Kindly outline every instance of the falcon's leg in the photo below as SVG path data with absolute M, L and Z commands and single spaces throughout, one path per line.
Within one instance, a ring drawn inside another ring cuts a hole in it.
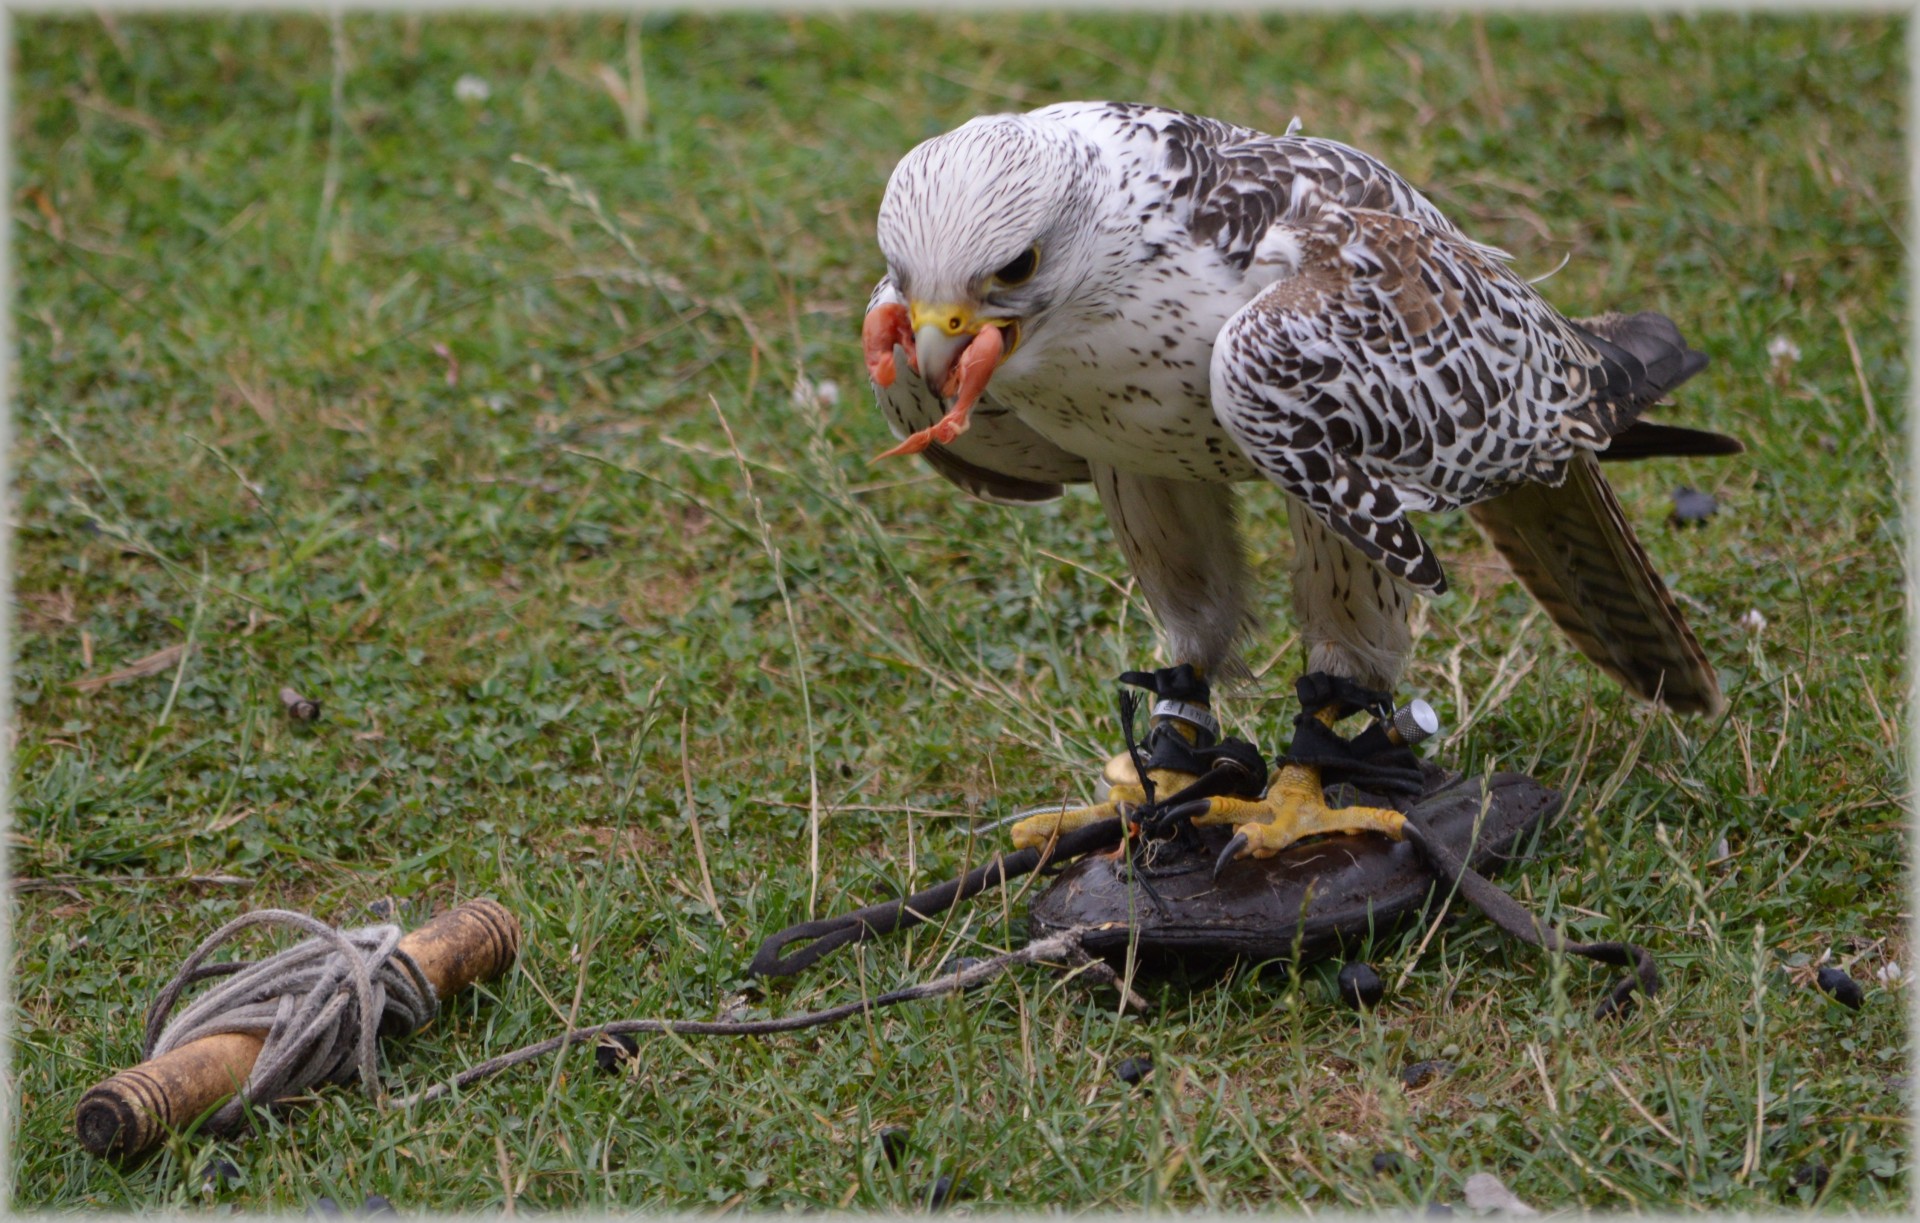
M 1172 665 L 1188 664 L 1210 679 L 1241 669 L 1236 646 L 1256 624 L 1248 595 L 1248 578 L 1239 529 L 1236 492 L 1229 484 L 1169 480 L 1120 471 L 1100 463 L 1090 463 L 1092 478 L 1116 538 L 1166 638 Z
M 1414 595 L 1351 545 L 1328 529 L 1306 507 L 1290 502 L 1289 516 L 1294 552 L 1291 570 L 1294 611 L 1308 654 L 1307 669 L 1351 679 L 1366 688 L 1391 692 L 1397 683 L 1411 647 L 1410 612 Z
M 1115 536 L 1167 640 L 1171 660 L 1210 680 L 1242 668 L 1235 647 L 1255 623 L 1247 593 L 1248 577 L 1238 526 L 1236 495 L 1231 485 L 1170 480 L 1126 472 L 1090 461 L 1091 474 Z M 1109 791 L 1104 801 L 1089 807 L 1039 813 L 1014 825 L 1011 834 L 1016 847 L 1043 845 L 1051 836 L 1093 823 L 1145 801 L 1146 794 L 1130 757 L 1124 752 L 1108 761 L 1102 777 Z M 1153 706 L 1152 725 L 1168 724 L 1190 742 L 1211 743 L 1218 731 L 1202 689 L 1192 699 L 1163 698 Z M 1169 769 L 1149 769 L 1159 799 L 1182 790 L 1195 780 L 1195 774 Z
M 1308 652 L 1308 670 L 1350 679 L 1367 688 L 1390 692 L 1402 670 L 1412 640 L 1407 616 L 1413 595 L 1352 546 L 1332 532 L 1297 501 L 1289 506 L 1295 552 L 1292 569 L 1296 615 Z M 1330 808 L 1325 802 L 1319 766 L 1288 764 L 1280 768 L 1264 800 L 1250 802 L 1225 798 L 1211 799 L 1205 811 L 1192 817 L 1196 824 L 1233 824 L 1238 830 L 1221 861 L 1243 856 L 1269 857 L 1309 835 L 1370 831 L 1400 839 L 1403 816 L 1392 809 L 1363 807 Z M 1330 707 L 1314 712 L 1330 727 L 1338 711 Z

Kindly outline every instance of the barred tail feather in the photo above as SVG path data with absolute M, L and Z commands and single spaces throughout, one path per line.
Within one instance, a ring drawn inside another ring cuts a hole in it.
M 1586 657 L 1640 698 L 1661 703 L 1682 713 L 1717 713 L 1724 704 L 1717 676 L 1636 537 L 1591 454 L 1581 454 L 1571 463 L 1563 486 L 1528 485 L 1470 508 L 1470 514 L 1546 612 Z

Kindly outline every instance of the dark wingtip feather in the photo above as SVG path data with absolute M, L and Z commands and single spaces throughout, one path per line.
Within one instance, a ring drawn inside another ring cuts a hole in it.
M 1644 371 L 1631 396 L 1637 403 L 1652 403 L 1703 370 L 1710 363 L 1707 355 L 1689 346 L 1672 320 L 1656 312 L 1644 311 L 1631 315 L 1612 313 L 1574 321 L 1589 338 L 1601 341 L 1595 345 L 1605 363 L 1610 360 L 1632 375 L 1635 362 Z M 1620 360 L 1623 353 L 1633 360 Z
M 1672 385 L 1677 385 L 1688 380 L 1705 369 L 1710 363 L 1708 356 L 1700 351 L 1686 348 L 1682 358 L 1682 368 L 1679 376 Z
M 1743 454 L 1747 448 L 1740 439 L 1713 431 L 1661 424 L 1641 419 L 1613 437 L 1607 449 L 1596 452 L 1596 457 L 1605 462 L 1625 461 L 1666 457 L 1722 457 Z

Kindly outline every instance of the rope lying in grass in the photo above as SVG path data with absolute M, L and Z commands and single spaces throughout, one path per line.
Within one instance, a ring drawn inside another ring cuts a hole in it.
M 1407 812 L 1402 834 L 1423 854 L 1438 877 L 1451 884 L 1502 931 L 1527 944 L 1563 954 L 1573 954 L 1634 971 L 1614 984 L 1596 1009 L 1595 1018 L 1626 1017 L 1635 1005 L 1635 989 L 1650 997 L 1658 992 L 1662 983 L 1651 953 L 1639 945 L 1623 942 L 1577 942 L 1566 937 L 1560 930 L 1538 917 L 1471 867 L 1427 827 L 1417 807 Z
M 435 989 L 409 955 L 397 948 L 403 931 L 393 924 L 341 931 L 302 913 L 272 909 L 250 912 L 227 923 L 201 943 L 158 997 L 148 1014 L 143 1053 L 148 1060 L 205 1037 L 231 1033 L 265 1033 L 265 1042 L 242 1089 L 207 1120 L 206 1127 L 218 1133 L 238 1128 L 250 1108 L 301 1093 L 322 1083 L 343 1083 L 357 1076 L 368 1094 L 378 1097 L 377 1040 L 380 1033 L 406 1034 L 426 1025 L 439 1010 Z M 289 927 L 311 936 L 296 946 L 258 961 L 204 962 L 214 951 L 246 929 L 258 926 Z M 231 978 L 204 994 L 169 1022 L 169 1016 L 184 990 L 200 982 L 221 977 Z
M 1120 990 L 1126 1008 L 1143 1012 L 1149 1005 L 1125 986 L 1107 963 L 1086 953 L 1081 941 L 1088 927 L 1076 927 L 1030 943 L 1021 948 L 984 959 L 930 981 L 831 1008 L 778 1019 L 734 1022 L 649 1019 L 624 1020 L 576 1029 L 480 1063 L 448 1081 L 389 1102 L 395 1109 L 432 1101 L 506 1069 L 523 1064 L 560 1049 L 610 1036 L 649 1033 L 713 1036 L 763 1036 L 823 1026 L 896 1004 L 968 990 L 1015 966 L 1048 961 L 1063 961 L 1098 984 Z
M 1119 844 L 1122 836 L 1121 820 L 1111 817 L 1064 835 L 1045 846 L 1000 854 L 969 873 L 901 899 L 883 902 L 838 916 L 796 924 L 764 940 L 747 971 L 756 977 L 797 975 L 843 945 L 866 941 L 917 925 L 975 895 L 1046 866 Z M 783 955 L 787 946 L 809 940 L 806 946 Z
M 160 994 L 149 1013 L 143 1053 L 148 1060 L 203 1038 L 230 1033 L 265 1034 L 265 1041 L 245 1085 L 203 1124 L 210 1133 L 239 1129 L 250 1110 L 319 1086 L 358 1079 L 370 1096 L 380 1096 L 376 1043 L 380 1035 L 405 1035 L 431 1022 L 439 1008 L 434 987 L 399 944 L 402 933 L 394 924 L 339 931 L 312 917 L 286 910 L 258 910 L 232 920 L 202 942 Z M 1128 1008 L 1144 1012 L 1148 1003 L 1124 987 L 1110 966 L 1086 953 L 1081 941 L 1089 928 L 1076 927 L 913 986 L 823 1010 L 772 1020 L 729 1022 L 655 1019 L 624 1020 L 573 1030 L 480 1063 L 446 1082 L 385 1103 L 395 1109 L 426 1102 L 562 1048 L 609 1036 L 645 1033 L 722 1036 L 760 1036 L 824 1026 L 899 1003 L 969 990 L 1018 965 L 1062 961 L 1097 984 L 1119 989 Z M 248 928 L 267 925 L 293 928 L 311 936 L 296 946 L 261 960 L 206 963 L 208 956 Z M 229 977 L 168 1021 L 182 993 L 200 981 Z

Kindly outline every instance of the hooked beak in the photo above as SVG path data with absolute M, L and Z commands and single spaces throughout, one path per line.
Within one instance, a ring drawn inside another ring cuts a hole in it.
M 919 371 L 928 384 L 944 395 L 951 397 L 952 393 L 945 385 L 959 355 L 985 327 L 1001 327 L 1005 341 L 1000 361 L 1012 354 L 1019 342 L 1020 332 L 1018 321 L 980 318 L 967 304 L 925 304 L 916 302 L 910 306 L 910 324 L 913 331 Z
M 933 315 L 916 305 L 909 320 L 899 320 L 902 326 L 918 322 L 912 337 L 923 377 L 941 397 L 951 404 L 940 420 L 910 435 L 877 458 L 924 452 L 934 444 L 949 446 L 969 427 L 970 414 L 1017 336 L 1017 323 L 994 320 L 975 321 L 969 312 L 957 308 Z M 877 386 L 889 384 L 880 374 L 890 374 L 892 359 L 889 353 L 884 367 L 872 362 Z M 883 316 L 872 327 L 878 335 L 875 346 L 886 339 L 887 320 Z

